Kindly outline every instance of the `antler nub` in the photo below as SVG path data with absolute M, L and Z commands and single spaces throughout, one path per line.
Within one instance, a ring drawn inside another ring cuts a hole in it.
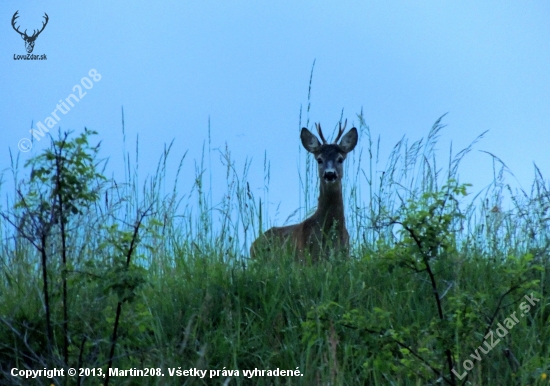
M 315 126 L 316 124 L 317 131 L 319 135 L 321 140 L 322 140 L 323 144 L 326 144 L 327 142 L 323 135 L 321 128 L 320 123 L 316 123 Z
M 339 122 L 339 131 L 337 136 L 334 142 L 336 145 L 338 142 L 338 141 L 344 132 L 347 124 L 347 120 L 346 118 L 343 128 L 341 122 Z

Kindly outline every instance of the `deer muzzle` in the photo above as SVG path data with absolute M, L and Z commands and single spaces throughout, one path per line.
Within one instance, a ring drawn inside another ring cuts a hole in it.
M 326 170 L 324 173 L 323 178 L 328 182 L 334 182 L 338 179 L 338 175 L 336 171 L 337 170 Z

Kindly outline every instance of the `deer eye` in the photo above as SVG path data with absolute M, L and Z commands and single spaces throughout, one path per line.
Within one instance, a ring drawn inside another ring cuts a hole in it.
M 320 158 L 317 158 L 317 160 L 318 164 L 322 164 L 323 162 L 324 161 Z
M 340 157 L 337 159 L 338 163 L 343 163 L 344 159 L 343 157 Z

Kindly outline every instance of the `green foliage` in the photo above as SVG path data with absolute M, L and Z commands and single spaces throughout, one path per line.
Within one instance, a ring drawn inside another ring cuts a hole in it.
M 52 140 L 52 147 L 26 162 L 25 166 L 31 168 L 27 191 L 22 192 L 21 199 L 15 204 L 15 208 L 21 208 L 26 209 L 37 215 L 42 219 L 47 217 L 51 210 L 56 214 L 55 223 L 59 220 L 59 216 L 64 215 L 63 221 L 67 221 L 70 215 L 82 214 L 84 208 L 98 199 L 99 191 L 92 186 L 106 178 L 96 171 L 96 156 L 100 146 L 90 147 L 87 137 L 98 133 L 85 129 L 84 133 L 72 140 L 67 140 L 69 133 L 57 140 Z
M 220 205 L 212 205 L 201 162 L 190 197 L 200 210 L 193 212 L 190 205 L 181 210 L 176 189 L 164 196 L 163 168 L 141 188 L 129 169 L 125 183 L 108 182 L 96 169 L 97 148 L 88 145 L 89 130 L 72 140 L 67 134 L 29 162 L 30 177 L 24 181 L 12 210 L 2 213 L 5 234 L 15 242 L 5 243 L 0 256 L 0 371 L 12 384 L 27 384 L 8 375 L 12 367 L 37 370 L 45 367 L 118 368 L 161 368 L 166 377 L 111 377 L 111 384 L 307 384 L 356 385 L 393 385 L 458 384 L 547 384 L 549 374 L 550 308 L 548 307 L 549 273 L 547 222 L 528 217 L 533 211 L 507 213 L 504 221 L 515 221 L 504 236 L 500 212 L 489 212 L 483 203 L 478 224 L 472 204 L 465 203 L 467 187 L 450 174 L 438 189 L 436 167 L 415 167 L 414 154 L 430 159 L 419 142 L 406 149 L 407 159 L 402 176 L 397 175 L 397 155 L 381 179 L 385 183 L 365 206 L 360 205 L 360 188 L 351 186 L 352 215 L 349 216 L 353 258 L 342 260 L 335 256 L 318 264 L 300 264 L 283 248 L 271 251 L 269 258 L 250 261 L 243 255 L 252 237 L 250 232 L 265 225 L 246 179 L 247 163 L 241 177 L 228 150 L 223 153 L 228 188 Z M 239 377 L 168 377 L 168 369 L 241 370 Z M 255 369 L 299 369 L 304 376 L 244 378 L 242 371 Z M 508 324 L 508 333 L 476 361 L 488 333 Z M 529 200 L 526 208 L 544 208 L 550 197 L 537 179 L 539 195 Z M 106 382 L 91 376 L 71 379 L 68 384 Z M 440 125 L 436 122 L 424 147 L 432 148 Z M 471 360 L 474 366 L 460 381 L 450 368 L 460 375 L 466 371 L 464 361 Z M 66 379 L 42 379 L 36 382 L 66 383 Z M 44 298 L 49 293 L 48 319 Z M 539 299 L 533 306 L 525 296 Z M 404 183 L 405 175 L 413 176 L 411 183 Z M 44 285 L 44 271 L 48 280 L 47 293 Z M 518 322 L 512 323 L 511 315 L 518 315 Z M 48 320 L 50 320 L 52 334 L 48 337 Z
M 440 257 L 444 254 L 448 255 L 453 253 L 456 249 L 455 231 L 452 226 L 457 227 L 464 216 L 460 213 L 457 198 L 461 196 L 466 196 L 466 184 L 458 186 L 454 180 L 450 180 L 441 191 L 423 193 L 418 201 L 414 198 L 409 199 L 399 215 L 401 219 L 394 222 L 403 226 L 399 231 L 402 235 L 401 246 L 405 255 L 410 255 L 410 261 L 403 261 L 410 264 L 416 270 L 423 270 L 430 259 Z M 420 262 L 420 267 L 416 264 Z

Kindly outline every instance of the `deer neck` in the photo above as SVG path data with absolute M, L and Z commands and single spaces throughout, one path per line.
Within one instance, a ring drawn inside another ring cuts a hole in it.
M 340 180 L 334 183 L 327 183 L 321 180 L 320 187 L 320 192 L 317 210 L 314 215 L 318 221 L 324 224 L 324 228 L 330 229 L 336 220 L 340 227 L 345 227 L 344 210 L 344 206 L 342 192 L 342 185 Z

